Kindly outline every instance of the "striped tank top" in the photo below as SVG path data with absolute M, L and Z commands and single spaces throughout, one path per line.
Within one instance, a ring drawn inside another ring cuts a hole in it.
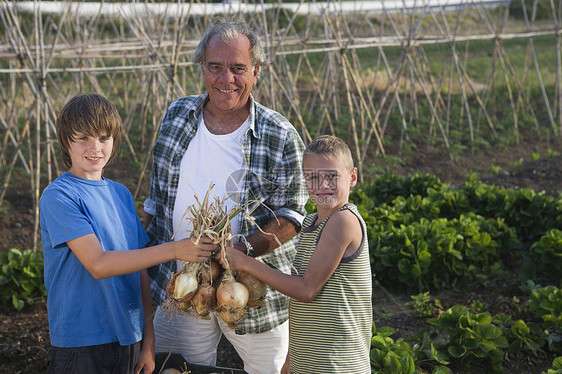
M 300 302 L 294 299 L 290 299 L 290 338 L 289 345 L 291 373 L 295 374 L 330 373 L 361 374 L 370 372 L 369 352 L 372 327 L 372 283 L 366 226 L 355 205 L 347 204 L 338 210 L 348 209 L 357 217 L 361 224 L 363 235 L 362 243 L 357 251 L 349 257 L 343 257 L 337 268 L 314 300 L 309 303 Z M 311 214 L 305 218 L 300 234 L 294 266 L 298 272 L 291 275 L 304 274 L 329 217 L 317 225 L 313 226 L 318 214 Z

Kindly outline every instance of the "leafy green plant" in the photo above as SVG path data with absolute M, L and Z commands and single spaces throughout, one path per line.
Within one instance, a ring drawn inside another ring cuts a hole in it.
M 545 343 L 545 336 L 540 326 L 535 323 L 528 323 L 528 324 L 521 320 L 514 321 L 509 315 L 502 313 L 493 316 L 492 322 L 497 326 L 501 328 L 509 343 L 509 352 L 514 353 L 522 351 L 524 349 L 535 351 L 539 350 Z
M 540 159 L 541 158 L 541 154 L 538 152 L 534 152 L 533 154 L 532 152 L 531 159 L 532 161 L 536 161 Z
M 364 187 L 364 190 L 377 205 L 384 203 L 390 204 L 396 197 L 401 196 L 406 198 L 412 196 L 420 195 L 422 197 L 427 197 L 430 191 L 439 191 L 448 188 L 448 185 L 442 182 L 435 176 L 428 174 L 423 175 L 418 173 L 412 176 L 403 177 L 391 174 L 387 174 L 380 176 L 372 185 Z M 351 195 L 349 199 L 353 200 Z
M 462 367 L 471 370 L 475 368 L 498 372 L 502 371 L 502 358 L 505 353 L 535 352 L 547 346 L 551 352 L 559 352 L 561 340 L 560 323 L 559 290 L 550 288 L 545 291 L 533 282 L 536 278 L 529 279 L 525 291 L 534 293 L 525 304 L 516 297 L 502 301 L 522 312 L 532 311 L 543 322 L 516 320 L 505 314 L 493 316 L 486 312 L 487 304 L 475 300 L 467 306 L 454 306 L 444 313 L 437 299 L 433 305 L 428 292 L 434 289 L 449 289 L 464 291 L 474 284 L 484 287 L 499 282 L 512 282 L 516 280 L 508 271 L 514 266 L 522 270 L 534 261 L 541 263 L 542 268 L 535 274 L 560 274 L 557 247 L 562 233 L 555 230 L 562 222 L 562 196 L 557 198 L 527 189 L 507 189 L 485 184 L 471 176 L 462 188 L 455 190 L 430 177 L 419 175 L 409 178 L 387 175 L 371 184 L 359 186 L 352 191 L 350 200 L 357 205 L 367 225 L 372 267 L 377 282 L 390 287 L 402 286 L 411 291 L 417 291 L 405 305 L 412 308 L 411 316 L 423 318 L 440 315 L 427 321 L 435 327 L 420 329 L 417 334 L 403 339 L 416 344 L 408 345 L 401 339 L 394 341 L 391 337 L 393 330 L 382 329 L 373 336 L 371 355 L 372 372 L 412 372 L 450 373 Z
M 33 253 L 30 249 L 22 251 L 16 248 L 12 248 L 7 252 L 0 253 L 0 296 L 3 301 L 10 301 L 16 310 L 21 310 L 24 306 L 26 302 L 29 303 L 35 299 L 39 299 L 46 296 L 46 292 L 43 281 L 43 259 L 42 255 L 38 253 Z
M 394 373 L 401 374 L 418 374 L 422 373 L 415 367 L 414 353 L 410 346 L 400 338 L 395 341 L 390 336 L 396 331 L 390 327 L 383 327 L 377 330 L 373 322 L 373 329 L 372 333 L 370 355 L 371 373 L 376 374 Z
M 562 374 L 562 355 L 561 357 L 557 357 L 553 360 L 552 369 L 548 369 L 548 371 L 546 372 L 541 372 L 541 374 Z
M 468 202 L 469 209 L 478 214 L 490 218 L 502 218 L 507 225 L 515 229 L 521 242 L 532 243 L 543 235 L 546 231 L 560 226 L 562 207 L 559 200 L 542 192 L 538 193 L 531 189 L 525 188 L 517 190 L 511 189 L 505 189 L 495 186 L 485 184 L 472 176 L 461 189 Z
M 476 362 L 489 364 L 489 367 L 496 372 L 502 372 L 502 349 L 508 346 L 507 339 L 504 337 L 500 328 L 492 324 L 492 316 L 488 313 L 480 313 L 476 314 L 470 313 L 466 307 L 456 305 L 440 314 L 438 318 L 428 319 L 428 323 L 437 326 L 439 336 L 448 336 L 448 341 L 439 350 L 445 352 L 453 359 L 458 360 L 461 365 L 466 368 L 471 367 Z
M 472 214 L 462 215 L 457 219 L 449 220 L 441 218 L 430 221 L 422 217 L 418 222 L 408 222 L 404 214 L 386 208 L 384 217 L 377 216 L 377 222 L 384 222 L 370 227 L 370 241 L 373 270 L 383 283 L 392 284 L 398 282 L 413 290 L 417 289 L 419 293 L 430 289 L 451 288 L 464 291 L 472 279 L 484 283 L 490 276 L 499 274 L 502 270 L 501 257 L 508 258 L 514 256 L 517 243 L 513 231 L 500 220 L 488 219 Z M 399 227 L 395 227 L 390 220 L 399 223 Z
M 470 306 L 471 310 L 478 312 L 483 312 L 485 311 L 487 307 L 486 303 L 477 300 L 473 300 L 472 302 L 471 300 Z
M 543 319 L 543 326 L 554 330 L 559 333 L 562 333 L 562 290 L 554 286 L 545 286 L 547 287 L 536 288 L 531 291 L 531 295 L 528 303 L 530 310 L 534 312 L 536 317 Z
M 305 209 L 308 215 L 309 214 L 314 213 L 316 210 L 316 204 L 309 198 L 306 203 L 305 205 Z
M 414 301 L 406 302 L 405 305 L 413 308 L 414 310 L 411 315 L 418 318 L 423 318 L 430 317 L 442 310 L 443 308 L 439 300 L 435 299 L 432 305 L 430 302 L 429 291 L 424 293 L 420 293 L 416 295 L 411 295 L 410 298 Z
M 544 274 L 562 274 L 562 231 L 556 229 L 548 230 L 545 235 L 541 237 L 539 241 L 532 244 L 529 251 L 530 255 L 538 264 Z
M 503 354 L 506 349 L 511 353 L 518 353 L 524 351 L 535 352 L 541 349 L 552 336 L 538 324 L 533 322 L 527 323 L 521 320 L 514 321 L 509 315 L 502 313 L 492 316 L 488 313 L 471 313 L 467 307 L 460 305 L 455 305 L 438 316 L 427 320 L 430 325 L 436 326 L 437 330 L 426 327 L 419 329 L 417 333 L 408 337 L 407 341 L 413 344 L 411 348 L 417 365 L 426 369 L 435 365 L 433 372 L 444 369 L 449 370 L 460 367 L 471 372 L 472 368 L 484 369 L 488 368 L 496 372 L 503 372 Z

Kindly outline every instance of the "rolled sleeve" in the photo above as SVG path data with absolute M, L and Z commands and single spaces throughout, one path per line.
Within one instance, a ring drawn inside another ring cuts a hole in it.
M 302 156 L 304 149 L 303 143 L 294 130 L 287 132 L 284 142 L 281 166 L 276 172 L 280 181 L 282 181 L 282 185 L 273 195 L 273 200 L 277 200 L 275 211 L 276 216 L 283 216 L 301 225 L 306 212 L 305 207 L 308 197 L 302 172 Z
M 305 216 L 298 212 L 294 210 L 287 208 L 282 208 L 280 209 L 279 209 L 274 212 L 277 217 L 283 217 L 289 220 L 293 223 L 298 227 L 300 228 L 301 227 L 304 220 Z
M 144 202 L 144 211 L 149 214 L 153 216 L 157 215 L 156 214 L 156 204 L 154 200 L 149 197 Z

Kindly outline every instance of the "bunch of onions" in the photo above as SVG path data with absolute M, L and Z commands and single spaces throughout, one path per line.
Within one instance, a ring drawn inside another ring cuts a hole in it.
M 170 303 L 172 307 L 185 311 L 192 309 L 198 316 L 206 318 L 211 311 L 218 313 L 220 317 L 232 327 L 235 328 L 235 324 L 244 318 L 249 297 L 249 292 L 245 285 L 235 280 L 234 273 L 227 267 L 219 283 L 217 280 L 220 273 L 220 266 L 214 261 L 210 260 L 207 262 L 198 264 L 195 274 L 196 286 L 190 288 L 190 295 L 179 302 Z M 214 202 L 209 201 L 210 190 L 215 186 L 211 184 L 202 202 L 195 196 L 197 206 L 193 205 L 188 208 L 186 219 L 192 222 L 193 229 L 191 235 L 191 239 L 196 245 L 202 237 L 208 237 L 218 246 L 221 252 L 225 255 L 225 248 L 232 245 L 231 219 L 243 210 L 239 207 L 227 211 L 223 200 L 216 198 Z M 264 296 L 253 291 L 252 295 L 255 300 Z M 169 293 L 170 299 L 177 300 L 177 295 Z M 167 287 L 176 291 L 170 283 Z

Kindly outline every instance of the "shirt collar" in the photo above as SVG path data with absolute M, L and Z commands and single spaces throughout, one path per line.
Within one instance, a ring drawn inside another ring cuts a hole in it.
M 260 139 L 261 135 L 260 129 L 256 120 L 256 107 L 257 103 L 254 99 L 251 93 L 249 98 L 250 102 L 250 111 L 249 118 L 250 126 L 249 128 L 252 132 L 252 134 L 255 138 Z M 193 116 L 197 119 L 199 118 L 202 112 L 203 108 L 205 104 L 209 99 L 209 94 L 205 93 L 196 101 L 190 111 Z
M 250 129 L 252 133 L 255 138 L 260 139 L 261 137 L 260 129 L 257 125 L 259 124 L 256 120 L 256 104 L 257 104 L 254 99 L 252 94 L 250 94 L 250 113 L 249 117 L 250 125 Z

